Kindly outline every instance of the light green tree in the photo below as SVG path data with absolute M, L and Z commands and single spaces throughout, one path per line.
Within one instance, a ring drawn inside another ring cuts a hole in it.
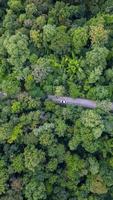
M 21 68 L 24 63 L 29 57 L 28 41 L 28 40 L 27 36 L 18 32 L 15 35 L 9 36 L 4 40 L 4 46 L 6 49 L 9 55 L 9 56 L 8 60 L 10 64 L 14 65 L 15 67 L 19 67 Z
M 41 200 L 42 198 L 42 200 L 46 199 L 46 189 L 44 183 L 37 181 L 39 180 L 31 179 L 27 185 L 25 187 L 25 197 L 29 200 Z
M 8 175 L 8 171 L 6 167 L 5 161 L 2 159 L 0 161 L 0 195 L 4 193 L 5 193 L 7 186 Z
M 73 30 L 72 37 L 72 46 L 73 44 L 75 54 L 79 54 L 83 47 L 87 44 L 88 36 L 87 27 L 78 27 L 77 29 Z
M 25 166 L 26 168 L 27 169 L 34 172 L 37 168 L 40 168 L 40 164 L 44 162 L 45 158 L 45 153 L 41 150 L 36 149 L 34 145 L 30 145 L 32 146 L 27 146 L 24 151 Z
M 14 172 L 22 173 L 20 172 L 24 171 L 24 163 L 23 154 L 19 154 L 16 156 L 11 158 L 11 167 L 13 168 Z

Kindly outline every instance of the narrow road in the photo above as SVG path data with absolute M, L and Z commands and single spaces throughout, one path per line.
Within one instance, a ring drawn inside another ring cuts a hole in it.
M 52 95 L 48 95 L 48 99 L 53 101 L 59 104 L 73 105 L 78 106 L 82 106 L 82 107 L 94 109 L 98 107 L 98 102 L 92 100 L 80 98 L 76 98 L 76 99 L 69 97 L 64 97 Z M 2 97 L 7 97 L 7 94 L 2 92 L 0 92 L 0 99 L 4 98 Z M 109 103 L 111 104 L 110 109 L 112 112 L 113 110 L 113 103 Z
M 82 106 L 82 107 L 95 109 L 97 106 L 97 105 L 96 101 L 94 101 L 86 99 L 78 98 L 74 99 L 69 97 L 60 97 L 52 95 L 48 95 L 48 99 L 53 101 L 59 104 L 65 104 L 69 105 Z M 113 111 L 113 104 L 112 102 L 111 110 Z

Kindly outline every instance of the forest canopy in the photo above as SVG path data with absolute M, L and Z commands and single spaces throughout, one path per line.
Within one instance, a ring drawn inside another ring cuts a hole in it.
M 110 102 L 113 102 L 113 0 L 10 0 L 0 0 L 0 200 L 113 200 L 113 112 L 110 112 Z M 72 105 L 60 105 L 48 99 L 48 95 L 65 96 L 76 98 L 83 98 L 98 102 L 98 106 L 94 110 Z

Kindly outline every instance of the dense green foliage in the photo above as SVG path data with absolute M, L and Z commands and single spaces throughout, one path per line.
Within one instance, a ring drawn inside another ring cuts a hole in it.
M 110 112 L 110 104 L 113 100 L 113 4 L 113 0 L 64 0 L 60 1 L 52 0 L 0 0 L 0 91 L 6 93 L 7 97 L 0 99 L 0 199 L 3 200 L 113 200 L 113 113 Z M 79 97 L 87 98 L 98 101 L 98 107 L 94 110 L 66 105 L 58 105 L 46 98 L 48 94 L 69 96 L 74 98 Z

